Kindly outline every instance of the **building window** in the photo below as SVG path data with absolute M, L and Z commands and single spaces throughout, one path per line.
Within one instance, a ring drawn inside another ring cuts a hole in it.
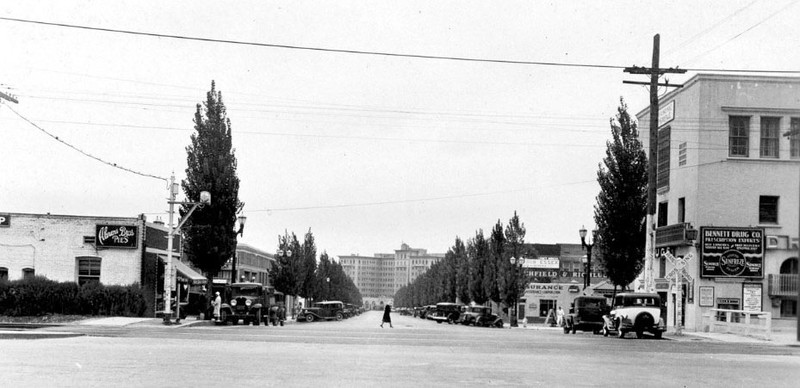
M 800 159 L 800 135 L 791 135 L 790 138 L 790 157 L 793 159 Z M 790 129 L 792 132 L 800 134 L 800 118 L 791 118 L 790 123 Z
M 686 165 L 687 161 L 687 144 L 688 143 L 684 142 L 679 144 L 679 166 L 683 166 Z
M 677 217 L 678 217 L 677 223 L 681 223 L 685 222 L 685 198 L 683 197 L 678 199 L 678 213 Z
M 778 203 L 779 197 L 775 196 L 760 196 L 759 203 L 759 224 L 778 224 Z
M 779 130 L 780 118 L 774 117 L 761 117 L 761 127 L 760 156 L 767 158 L 779 158 Z
M 663 202 L 658 204 L 657 215 L 657 227 L 667 226 L 668 206 L 668 202 Z
M 31 279 L 35 277 L 35 270 L 32 268 L 25 268 L 22 270 L 23 278 L 24 279 Z
M 670 153 L 670 138 L 671 130 L 669 126 L 660 130 L 658 135 L 657 164 L 657 180 L 656 189 L 669 188 Z
M 729 119 L 729 156 L 733 156 L 748 157 L 749 143 L 749 117 L 745 116 L 731 116 Z
M 0 281 L 7 281 L 8 279 L 8 268 L 2 267 L 0 267 Z
M 77 257 L 78 283 L 80 285 L 91 282 L 100 282 L 101 264 L 101 259 L 98 257 Z

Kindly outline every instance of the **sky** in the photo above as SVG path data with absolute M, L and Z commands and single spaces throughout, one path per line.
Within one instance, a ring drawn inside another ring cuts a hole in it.
M 660 34 L 660 66 L 689 69 L 688 73 L 667 75 L 670 83 L 680 83 L 701 72 L 740 70 L 800 70 L 799 1 L 555 1 L 347 1 L 325 2 L 295 1 L 0 1 L 0 92 L 15 95 L 19 104 L 0 104 L 0 212 L 136 217 L 167 220 L 167 182 L 161 178 L 183 179 L 195 110 L 215 80 L 231 121 L 246 228 L 240 241 L 272 253 L 284 231 L 302 236 L 311 229 L 319 252 L 337 255 L 391 253 L 403 243 L 444 254 L 457 237 L 467 241 L 482 229 L 487 236 L 498 219 L 505 225 L 516 211 L 527 230 L 526 243 L 580 243 L 579 228 L 592 229 L 598 170 L 611 135 L 609 124 L 623 97 L 632 116 L 648 106 L 648 89 L 622 81 L 648 81 L 647 76 L 624 74 L 622 67 L 651 65 L 654 34 Z M 139 32 L 150 35 L 111 32 L 97 29 Z M 442 57 L 479 59 L 496 61 L 453 60 Z M 93 28 L 54 26 L 33 21 Z M 372 55 L 364 52 L 413 55 Z M 206 39 L 176 39 L 164 35 Z

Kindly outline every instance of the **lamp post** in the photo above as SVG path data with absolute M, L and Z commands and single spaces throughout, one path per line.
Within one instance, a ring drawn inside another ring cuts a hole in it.
M 596 242 L 598 230 L 592 230 L 592 243 L 587 245 L 586 241 L 587 231 L 583 225 L 579 232 L 582 246 L 587 252 L 585 264 L 584 281 L 584 292 L 590 285 L 592 249 Z
M 235 250 L 234 251 L 231 263 L 231 283 L 237 282 L 237 254 Z M 244 227 L 246 222 L 246 216 L 242 215 L 237 217 L 237 222 L 239 226 L 238 229 L 234 228 L 236 235 L 243 236 Z
M 517 307 L 518 303 L 518 274 L 517 272 L 519 267 L 525 262 L 525 258 L 521 256 L 519 257 L 512 257 L 510 258 L 510 262 L 512 266 L 512 278 L 513 308 L 513 316 L 510 315 L 509 323 L 511 327 L 518 327 Z
M 168 200 L 169 208 L 169 217 L 167 241 L 167 252 L 164 270 L 164 324 L 170 325 L 172 312 L 171 305 L 171 294 L 173 285 L 176 281 L 175 275 L 175 271 L 172 265 L 173 245 L 173 241 L 174 237 L 196 209 L 212 202 L 210 192 L 204 191 L 200 192 L 200 202 L 183 202 L 175 200 L 179 190 L 178 185 L 175 181 L 174 172 L 170 178 L 170 184 L 169 188 L 170 192 Z M 188 213 L 182 218 L 177 226 L 173 226 L 174 222 L 174 204 L 187 205 L 193 205 Z M 176 303 L 176 315 L 178 320 L 180 320 L 179 299 Z
M 289 249 L 278 249 L 276 252 L 276 259 L 282 257 L 288 259 L 290 259 L 292 255 L 292 251 Z M 296 304 L 295 303 L 293 295 L 291 299 L 292 305 Z M 279 240 L 279 246 L 281 245 L 280 242 L 280 237 Z M 285 297 L 289 297 L 286 294 Z M 294 311 L 293 314 L 294 316 Z

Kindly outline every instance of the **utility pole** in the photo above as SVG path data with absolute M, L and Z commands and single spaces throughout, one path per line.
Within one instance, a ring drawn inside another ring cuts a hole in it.
M 632 74 L 650 74 L 650 83 L 631 81 L 623 81 L 623 83 L 649 85 L 650 99 L 650 114 L 648 172 L 648 184 L 646 230 L 647 230 L 645 269 L 645 288 L 649 291 L 654 290 L 653 262 L 655 258 L 655 237 L 654 218 L 656 207 L 657 163 L 659 103 L 658 96 L 658 86 L 675 87 L 682 87 L 682 85 L 672 85 L 668 83 L 658 83 L 659 76 L 668 73 L 676 73 L 683 74 L 687 70 L 675 68 L 659 68 L 660 44 L 660 35 L 656 34 L 653 39 L 652 65 L 650 68 L 634 66 L 625 68 L 624 72 Z

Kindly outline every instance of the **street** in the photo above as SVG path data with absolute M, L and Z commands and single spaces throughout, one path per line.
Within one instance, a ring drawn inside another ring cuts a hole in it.
M 214 326 L 206 322 L 184 327 L 137 324 L 120 327 L 67 326 L 56 329 L 86 334 L 71 338 L 26 340 L 0 339 L 0 369 L 4 386 L 295 386 L 453 386 L 476 385 L 505 386 L 756 386 L 768 383 L 772 386 L 794 386 L 800 377 L 800 348 L 689 340 L 621 339 L 584 333 L 566 335 L 555 329 L 494 329 L 450 325 L 392 314 L 394 328 L 379 328 L 381 312 L 369 312 L 340 322 L 290 323 L 283 327 Z

